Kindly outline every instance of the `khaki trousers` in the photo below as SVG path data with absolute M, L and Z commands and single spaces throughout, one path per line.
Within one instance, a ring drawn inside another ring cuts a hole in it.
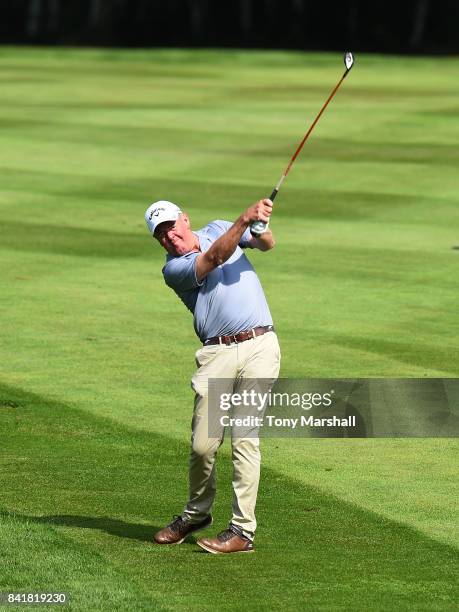
M 262 335 L 238 344 L 204 346 L 196 352 L 196 363 L 198 368 L 191 381 L 192 387 L 195 392 L 195 401 L 193 417 L 189 474 L 189 500 L 182 515 L 191 522 L 199 522 L 210 514 L 216 491 L 216 472 L 215 463 L 217 451 L 223 440 L 223 428 L 220 438 L 208 437 L 208 378 L 230 379 L 228 392 L 236 392 L 242 379 L 277 379 L 280 366 L 280 351 L 276 333 L 268 332 Z M 242 438 L 232 437 L 233 486 L 232 523 L 247 537 L 253 538 L 256 528 L 255 508 L 260 474 L 260 453 L 258 437 Z

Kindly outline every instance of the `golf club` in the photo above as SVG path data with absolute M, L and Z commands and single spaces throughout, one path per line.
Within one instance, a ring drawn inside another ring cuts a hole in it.
M 337 91 L 344 79 L 351 69 L 354 63 L 354 55 L 350 52 L 346 52 L 344 56 L 345 72 L 331 93 L 300 143 L 276 186 L 269 197 L 273 202 L 283 182 L 303 147 L 306 141 L 325 109 Z M 262 221 L 256 221 L 250 224 L 250 231 L 252 235 L 256 237 L 259 236 L 267 230 L 268 224 Z

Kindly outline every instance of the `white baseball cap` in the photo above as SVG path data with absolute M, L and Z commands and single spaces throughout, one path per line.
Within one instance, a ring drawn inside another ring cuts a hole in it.
M 160 224 L 166 221 L 176 221 L 182 212 L 179 207 L 171 202 L 162 200 L 154 203 L 149 206 L 145 213 L 145 220 L 148 228 L 151 233 L 154 234 L 156 227 Z

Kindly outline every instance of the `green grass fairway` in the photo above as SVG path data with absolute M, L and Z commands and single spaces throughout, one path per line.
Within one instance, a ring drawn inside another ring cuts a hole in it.
M 457 501 L 458 445 L 455 439 L 267 439 L 262 442 L 263 464 L 255 555 L 219 557 L 200 552 L 193 537 L 180 547 L 162 548 L 151 543 L 152 533 L 182 509 L 186 496 L 192 393 L 189 386 L 197 343 L 189 313 L 162 281 L 163 254 L 147 233 L 142 214 L 151 201 L 170 198 L 188 211 L 196 228 L 215 218 L 234 220 L 246 206 L 270 193 L 297 144 L 342 73 L 341 55 L 269 52 L 45 50 L 2 48 L 0 52 L 0 259 L 1 263 L 0 422 L 0 591 L 66 591 L 71 596 L 70 610 L 454 610 L 458 606 L 457 572 L 459 538 Z M 459 59 L 410 59 L 357 56 L 356 66 L 321 119 L 276 200 L 272 226 L 278 244 L 272 253 L 249 253 L 263 283 L 282 345 L 282 377 L 459 377 L 458 343 L 459 193 Z M 225 527 L 230 516 L 231 469 L 228 442 L 219 452 L 219 486 L 212 534 Z

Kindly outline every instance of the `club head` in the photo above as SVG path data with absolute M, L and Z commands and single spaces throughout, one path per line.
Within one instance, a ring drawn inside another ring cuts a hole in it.
M 346 52 L 344 55 L 344 63 L 346 67 L 346 71 L 349 72 L 352 67 L 354 63 L 354 57 L 352 53 L 353 52 Z

